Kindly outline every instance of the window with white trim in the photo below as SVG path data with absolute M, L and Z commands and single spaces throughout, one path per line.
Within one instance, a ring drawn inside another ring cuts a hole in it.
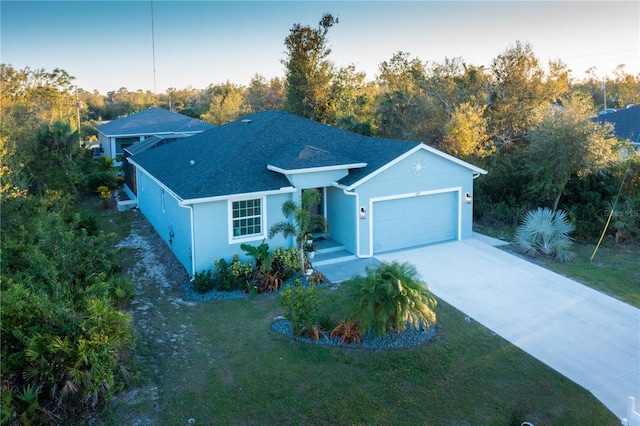
M 260 198 L 254 199 L 233 201 L 231 206 L 233 238 L 242 238 L 257 235 L 261 235 L 263 232 L 262 221 L 262 199 Z

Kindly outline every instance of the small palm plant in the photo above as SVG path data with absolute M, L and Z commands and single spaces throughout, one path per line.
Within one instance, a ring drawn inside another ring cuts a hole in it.
M 574 224 L 569 221 L 566 212 L 559 210 L 555 212 L 548 208 L 540 208 L 530 211 L 526 214 L 522 224 L 517 230 L 515 236 L 515 241 L 518 247 L 527 255 L 534 256 L 541 254 L 552 256 L 561 261 L 565 262 L 571 260 L 572 254 L 569 250 L 572 244 L 572 239 L 568 236 L 575 228 Z
M 632 197 L 621 202 L 609 202 L 607 205 L 607 217 L 610 218 L 610 226 L 614 233 L 614 239 L 616 244 L 622 243 L 624 241 L 639 233 L 640 229 L 636 224 L 638 223 L 638 216 L 634 212 L 638 211 L 633 204 L 640 204 L 640 198 L 636 198 L 635 203 Z
M 345 283 L 349 300 L 353 310 L 349 319 L 359 323 L 361 329 L 365 332 L 372 330 L 376 335 L 381 336 L 391 331 L 401 332 L 406 330 L 407 326 L 418 328 L 422 327 L 426 328 L 436 322 L 436 315 L 434 311 L 437 302 L 420 280 L 419 274 L 414 266 L 408 263 L 383 262 L 375 268 L 367 268 L 365 277 L 354 277 Z
M 327 235 L 329 230 L 329 225 L 325 218 L 321 215 L 311 214 L 311 208 L 320 203 L 320 192 L 316 189 L 310 189 L 302 192 L 300 200 L 298 203 L 291 201 L 284 202 L 282 206 L 282 211 L 285 217 L 293 221 L 283 221 L 273 224 L 269 232 L 269 239 L 273 238 L 277 233 L 282 233 L 284 237 L 295 236 L 296 244 L 300 257 L 300 264 L 301 272 L 304 273 L 305 257 L 304 250 L 315 229 L 319 229 Z

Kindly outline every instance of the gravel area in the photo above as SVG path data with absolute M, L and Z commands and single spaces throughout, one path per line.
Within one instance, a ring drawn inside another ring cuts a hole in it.
M 211 290 L 204 293 L 200 293 L 194 290 L 190 282 L 186 282 L 182 286 L 186 299 L 194 301 L 228 300 L 235 299 L 249 298 L 251 296 L 243 291 L 223 291 Z M 298 274 L 286 281 L 278 292 L 263 293 L 259 295 L 260 297 L 277 295 L 282 292 L 283 289 L 290 285 L 294 285 L 295 279 L 300 279 L 304 286 L 308 285 L 307 281 L 303 278 L 301 274 Z M 332 284 L 327 282 L 316 286 L 316 288 L 328 286 Z
M 299 341 L 307 343 L 358 349 L 379 350 L 398 349 L 422 345 L 426 343 L 436 335 L 436 327 L 431 325 L 428 329 L 420 328 L 422 329 L 408 328 L 405 332 L 399 333 L 389 333 L 381 337 L 377 337 L 372 334 L 367 334 L 363 336 L 360 343 L 340 344 L 338 338 L 321 337 L 317 342 L 310 338 L 293 336 L 292 327 L 290 322 L 283 318 L 278 318 L 271 324 L 271 330 Z
M 213 290 L 205 293 L 200 293 L 194 290 L 191 282 L 189 281 L 182 285 L 182 289 L 185 295 L 186 299 L 194 301 L 228 300 L 232 299 L 236 299 L 249 298 L 249 294 L 245 293 L 242 291 L 231 291 L 225 292 Z

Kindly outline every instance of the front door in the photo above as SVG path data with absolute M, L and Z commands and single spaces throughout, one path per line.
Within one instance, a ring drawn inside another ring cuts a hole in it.
M 324 207 L 325 199 L 325 192 L 324 188 L 320 187 L 321 188 L 314 188 L 319 191 L 320 195 L 320 203 L 312 206 L 311 205 L 310 212 L 311 215 L 319 215 L 325 218 L 325 211 Z M 317 234 L 322 234 L 322 230 L 317 228 L 314 232 L 314 236 L 317 236 Z M 302 191 L 305 192 L 304 188 Z

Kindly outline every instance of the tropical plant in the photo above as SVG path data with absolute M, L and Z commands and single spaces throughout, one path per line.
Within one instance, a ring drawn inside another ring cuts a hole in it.
M 266 274 L 271 272 L 273 257 L 269 252 L 269 245 L 263 240 L 260 245 L 254 246 L 247 244 L 241 244 L 241 249 L 254 259 L 254 267 L 252 280 L 254 284 L 261 286 Z
M 303 328 L 302 333 L 308 336 L 314 341 L 318 341 L 322 337 L 327 337 L 326 331 L 320 324 L 316 322 L 307 326 Z
M 614 233 L 614 240 L 616 244 L 619 244 L 629 240 L 635 235 L 640 233 L 639 222 L 639 216 L 638 209 L 634 208 L 634 204 L 639 204 L 640 204 L 640 198 L 634 203 L 634 199 L 630 198 L 617 202 L 611 202 L 607 203 L 607 216 L 610 226 Z
M 296 279 L 293 286 L 288 286 L 282 293 L 279 300 L 279 304 L 284 308 L 284 316 L 291 322 L 294 335 L 299 336 L 304 333 L 305 328 L 311 325 L 319 305 L 319 301 L 317 293 L 313 284 L 308 287 L 304 287 L 300 279 Z
M 338 338 L 340 344 L 348 343 L 361 343 L 362 333 L 357 322 L 342 319 L 339 323 L 331 332 L 330 335 L 331 338 Z
M 38 398 L 39 394 L 39 389 L 32 384 L 28 384 L 20 391 L 15 394 L 11 389 L 3 389 L 0 407 L 1 416 L 0 419 L 2 425 L 29 425 L 31 424 L 38 409 L 45 411 L 39 404 Z
M 241 247 L 246 253 L 254 258 L 254 268 L 252 284 L 258 288 L 258 292 L 276 292 L 281 288 L 284 281 L 278 270 L 273 269 L 274 257 L 269 251 L 269 245 L 263 240 L 261 244 L 257 246 L 253 246 L 246 244 L 242 244 Z M 253 290 L 248 286 L 249 291 Z
M 106 287 L 109 291 L 108 294 L 111 298 L 116 306 L 123 308 L 127 306 L 131 302 L 132 302 L 136 294 L 136 283 L 131 277 L 124 275 L 111 275 L 106 281 Z
M 534 256 L 541 254 L 554 257 L 559 260 L 565 262 L 570 260 L 572 256 L 569 250 L 572 244 L 572 239 L 568 236 L 575 228 L 574 224 L 570 222 L 566 213 L 562 210 L 554 211 L 548 208 L 538 208 L 538 209 L 527 212 L 522 224 L 517 228 L 515 236 L 515 242 L 520 249 L 527 255 Z
M 434 311 L 437 302 L 420 280 L 420 276 L 414 266 L 408 263 L 383 262 L 375 268 L 367 267 L 365 276 L 357 276 L 345 282 L 347 289 L 347 296 L 352 307 L 352 312 L 349 319 L 359 323 L 361 330 L 365 333 L 372 331 L 379 337 L 391 331 L 402 332 L 409 326 L 419 329 L 421 327 L 426 328 L 436 322 L 436 315 Z
M 308 239 L 306 243 L 304 245 L 304 250 L 305 254 L 307 254 L 315 252 L 317 250 L 317 246 L 316 242 L 311 239 Z
M 259 292 L 275 292 L 279 290 L 282 286 L 284 282 L 282 278 L 273 270 L 263 272 L 261 277 L 259 285 Z
M 312 277 L 313 282 L 317 285 L 321 284 L 327 281 L 323 273 L 320 272 L 316 270 L 316 271 L 313 272 Z
M 305 246 L 316 229 L 319 229 L 327 235 L 329 231 L 329 224 L 323 216 L 311 213 L 311 207 L 319 204 L 321 199 L 320 192 L 316 189 L 303 190 L 299 202 L 287 201 L 283 203 L 282 208 L 283 215 L 288 219 L 294 221 L 283 221 L 273 224 L 269 232 L 269 239 L 273 238 L 277 234 L 282 233 L 285 238 L 294 236 L 296 241 L 296 246 L 299 252 L 300 266 L 301 272 L 304 273 L 305 253 L 304 254 Z

